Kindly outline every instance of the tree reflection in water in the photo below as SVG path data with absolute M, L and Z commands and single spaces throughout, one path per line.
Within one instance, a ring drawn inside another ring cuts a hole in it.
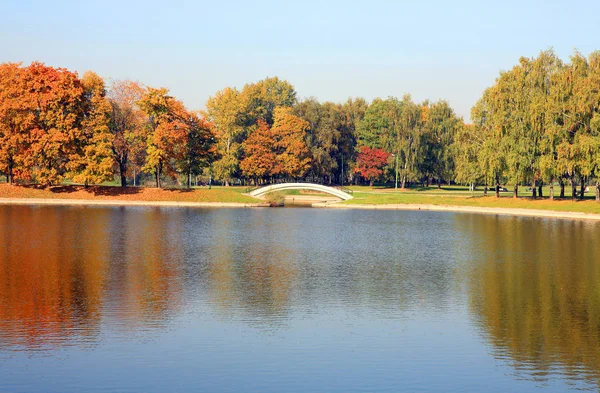
M 493 346 L 495 356 L 508 362 L 515 368 L 517 374 L 543 383 L 559 376 L 566 379 L 579 380 L 583 377 L 590 383 L 599 386 L 600 372 L 600 245 L 597 241 L 598 224 L 588 222 L 539 219 L 521 219 L 460 215 L 456 221 L 470 229 L 478 241 L 470 271 L 470 305 L 481 330 Z

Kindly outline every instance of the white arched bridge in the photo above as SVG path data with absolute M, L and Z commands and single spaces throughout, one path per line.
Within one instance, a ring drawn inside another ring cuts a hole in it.
M 259 188 L 250 192 L 248 195 L 259 198 L 268 193 L 276 191 L 295 190 L 311 190 L 326 193 L 337 197 L 343 200 L 348 200 L 353 198 L 353 196 L 339 189 L 314 183 L 284 183 L 280 184 L 275 184 Z

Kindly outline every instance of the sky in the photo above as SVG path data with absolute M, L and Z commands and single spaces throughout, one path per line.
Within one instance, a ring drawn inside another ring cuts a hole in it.
M 510 69 L 521 56 L 536 57 L 541 50 L 552 49 L 566 62 L 575 49 L 586 55 L 600 48 L 600 1 L 397 1 L 385 0 L 221 1 L 148 0 L 142 1 L 88 0 L 74 1 L 0 0 L 0 62 L 41 62 L 83 73 L 90 69 L 107 80 L 132 79 L 153 87 L 166 87 L 190 109 L 203 109 L 208 98 L 227 86 L 241 88 L 245 85 L 274 75 L 287 80 L 295 87 L 299 98 L 315 97 L 321 101 L 345 102 L 349 97 L 375 98 L 411 94 L 415 101 L 445 99 L 467 122 L 472 107 L 485 89 L 493 84 L 500 71 Z

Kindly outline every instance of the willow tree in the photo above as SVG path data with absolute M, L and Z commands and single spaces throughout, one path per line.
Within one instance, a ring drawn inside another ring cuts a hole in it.
M 499 184 L 505 173 L 506 169 L 506 159 L 504 139 L 506 131 L 501 122 L 502 114 L 498 109 L 497 98 L 499 91 L 498 86 L 492 86 L 485 91 L 482 97 L 471 110 L 471 115 L 477 135 L 480 138 L 478 160 L 477 164 L 481 171 L 485 188 L 484 189 L 484 195 L 487 195 L 488 186 L 494 183 L 496 196 L 499 197 Z
M 425 157 L 425 150 L 424 141 L 422 138 L 424 130 L 424 125 L 426 117 L 425 113 L 425 106 L 414 103 L 410 95 L 405 95 L 400 103 L 400 110 L 393 129 L 393 148 L 398 155 L 398 159 L 400 163 L 399 174 L 401 181 L 401 187 L 405 188 L 408 181 L 416 180 L 419 176 L 419 165 Z
M 453 158 L 455 173 L 455 181 L 468 184 L 471 191 L 474 191 L 477 184 L 483 180 L 484 176 L 483 171 L 479 164 L 479 157 L 483 144 L 483 137 L 478 132 L 479 129 L 472 124 L 463 124 L 458 127 L 450 148 Z
M 453 177 L 455 164 L 454 159 L 455 155 L 452 148 L 456 134 L 463 123 L 455 114 L 453 110 L 446 101 L 439 101 L 432 104 L 424 105 L 423 119 L 425 123 L 424 128 L 426 147 L 425 165 L 429 174 L 437 179 L 437 185 L 439 189 L 443 180 L 449 180 Z

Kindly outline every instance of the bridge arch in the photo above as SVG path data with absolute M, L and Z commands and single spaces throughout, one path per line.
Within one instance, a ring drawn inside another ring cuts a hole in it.
M 316 191 L 326 193 L 337 197 L 343 200 L 348 200 L 353 198 L 353 196 L 341 190 L 331 187 L 318 184 L 310 183 L 283 183 L 266 186 L 256 189 L 249 193 L 249 195 L 255 197 L 259 198 L 268 193 L 276 191 L 293 190 L 298 190 L 302 189 Z

